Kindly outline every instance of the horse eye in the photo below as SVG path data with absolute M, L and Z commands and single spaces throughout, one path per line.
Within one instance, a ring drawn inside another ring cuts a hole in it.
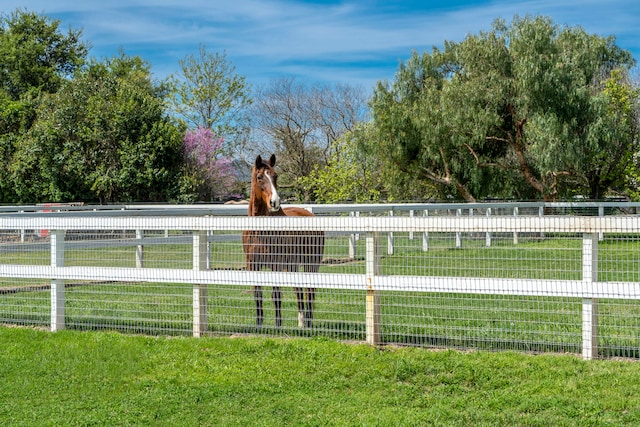
M 262 180 L 263 179 L 263 175 L 262 174 L 258 174 L 257 177 L 258 180 Z

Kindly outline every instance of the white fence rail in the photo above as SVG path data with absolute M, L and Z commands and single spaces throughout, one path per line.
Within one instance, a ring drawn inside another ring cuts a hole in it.
M 312 330 L 272 329 L 267 333 L 322 334 L 344 338 L 363 338 L 371 344 L 398 342 L 419 345 L 580 352 L 585 359 L 611 355 L 640 357 L 640 216 L 574 216 L 522 215 L 522 204 L 517 215 L 462 215 L 458 206 L 446 206 L 451 215 L 338 216 L 250 218 L 230 215 L 242 213 L 242 207 L 213 207 L 172 210 L 142 208 L 134 211 L 73 210 L 69 212 L 0 214 L 0 323 L 47 324 L 53 331 L 69 327 L 93 327 L 158 332 L 149 323 L 161 323 L 163 333 L 184 333 L 187 322 L 194 337 L 207 333 L 257 332 L 252 326 L 253 313 L 251 285 L 318 288 L 316 324 Z M 243 270 L 239 230 L 324 231 L 327 236 L 325 263 L 319 273 L 254 271 Z M 25 240 L 25 230 L 47 230 L 46 236 Z M 390 211 L 387 206 L 357 206 L 361 212 Z M 134 309 L 124 294 L 140 300 Z M 424 204 L 405 211 L 429 211 Z M 330 207 L 313 206 L 316 214 Z M 177 313 L 169 320 L 162 311 Z M 513 204 L 502 209 L 513 212 Z M 615 205 L 616 209 L 636 208 Z M 43 308 L 49 312 L 43 320 Z

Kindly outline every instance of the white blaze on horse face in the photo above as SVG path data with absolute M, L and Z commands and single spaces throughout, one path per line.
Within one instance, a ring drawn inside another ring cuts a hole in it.
M 275 212 L 279 210 L 280 208 L 280 199 L 275 185 L 274 184 L 273 180 L 269 172 L 265 172 L 264 176 L 266 177 L 269 184 L 271 188 L 271 194 L 270 205 L 269 207 L 271 212 Z

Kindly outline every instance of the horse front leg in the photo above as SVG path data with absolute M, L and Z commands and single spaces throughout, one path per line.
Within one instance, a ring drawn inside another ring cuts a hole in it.
M 254 296 L 256 304 L 256 325 L 259 329 L 262 327 L 264 320 L 263 297 L 262 288 L 261 286 L 254 286 Z
M 275 309 L 276 325 L 277 328 L 280 328 L 282 324 L 282 293 L 280 287 L 273 287 L 272 297 L 274 302 Z
M 304 325 L 309 328 L 313 327 L 312 326 L 315 295 L 315 288 L 307 288 L 306 291 L 307 300 L 306 303 L 306 310 L 304 316 Z
M 304 293 L 302 288 L 293 288 L 296 295 L 298 312 L 298 327 L 303 328 L 305 325 L 305 306 Z

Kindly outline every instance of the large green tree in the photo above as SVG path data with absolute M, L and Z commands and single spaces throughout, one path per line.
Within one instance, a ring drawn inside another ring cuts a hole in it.
M 409 60 L 401 65 L 392 84 L 379 82 L 371 102 L 374 121 L 381 137 L 375 142 L 380 155 L 389 158 L 394 168 L 409 176 L 432 183 L 441 197 L 451 196 L 471 201 L 491 197 L 551 200 L 577 193 L 596 198 L 602 197 L 607 188 L 618 181 L 624 169 L 616 166 L 625 157 L 603 153 L 627 153 L 634 142 L 626 123 L 612 119 L 611 98 L 604 89 L 616 70 L 628 70 L 634 63 L 630 53 L 617 47 L 614 38 L 588 34 L 581 27 L 561 27 L 544 17 L 516 17 L 509 25 L 498 19 L 489 31 L 467 37 L 461 42 L 444 42 L 444 48 L 421 54 L 413 53 Z
M 62 33 L 59 28 L 60 22 L 35 13 L 21 10 L 17 10 L 8 15 L 0 15 L 0 65 L 0 88 L 14 100 L 18 100 L 25 93 L 33 89 L 50 93 L 55 92 L 65 77 L 70 77 L 77 68 L 83 64 L 87 54 L 87 46 L 80 40 L 82 31 L 69 29 L 66 34 Z
M 121 55 L 112 59 L 93 63 L 73 78 L 65 81 L 57 92 L 43 98 L 38 110 L 36 123 L 30 130 L 16 152 L 10 168 L 19 202 L 62 201 L 111 202 L 134 201 L 163 201 L 174 197 L 181 168 L 183 128 L 177 125 L 164 111 L 160 88 L 153 84 L 149 67 L 141 58 Z
M 380 162 L 371 155 L 366 149 L 365 141 L 371 139 L 370 135 L 373 130 L 370 123 L 362 123 L 352 130 L 347 132 L 337 139 L 331 142 L 331 152 L 327 164 L 323 166 L 316 166 L 309 176 L 299 178 L 301 182 L 313 196 L 315 201 L 321 203 L 331 203 L 351 201 L 358 203 L 378 201 L 387 195 L 384 183 L 388 176 L 383 177 L 380 171 Z
M 235 66 L 227 59 L 226 53 L 210 52 L 202 44 L 199 49 L 198 55 L 188 55 L 179 62 L 181 72 L 170 77 L 171 90 L 168 99 L 168 104 L 175 114 L 183 120 L 189 129 L 208 128 L 215 134 L 225 138 L 228 152 L 233 152 L 247 131 L 246 109 L 251 103 L 250 88 L 244 77 L 236 73 Z
M 82 31 L 69 29 L 65 34 L 60 28 L 60 22 L 29 11 L 18 9 L 11 13 L 0 15 L 0 202 L 9 203 L 19 201 L 9 173 L 12 158 L 24 135 L 31 127 L 36 116 L 36 111 L 41 95 L 55 93 L 63 83 L 67 79 L 84 63 L 88 48 L 81 40 Z

